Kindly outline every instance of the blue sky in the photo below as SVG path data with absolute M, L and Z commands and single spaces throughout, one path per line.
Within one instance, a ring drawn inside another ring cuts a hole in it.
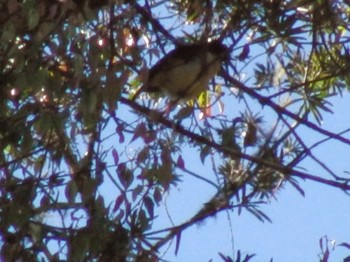
M 262 223 L 250 214 L 244 212 L 239 217 L 236 212 L 229 213 L 232 225 L 235 249 L 258 254 L 253 261 L 269 261 L 272 256 L 275 261 L 291 262 L 300 261 L 319 261 L 317 256 L 320 252 L 319 239 L 327 234 L 329 240 L 335 240 L 337 245 L 343 242 L 350 242 L 350 198 L 342 192 L 324 185 L 300 181 L 300 184 L 306 193 L 305 197 L 301 196 L 295 189 L 289 186 L 277 193 L 274 199 L 262 208 L 270 217 L 274 223 Z M 223 213 L 214 218 L 210 218 L 202 224 L 191 227 L 182 235 L 180 250 L 177 256 L 174 255 L 174 243 L 163 258 L 172 261 L 212 261 L 221 261 L 217 253 L 219 251 L 227 255 L 232 255 L 231 231 L 228 222 L 227 213 Z M 197 180 L 184 175 L 184 183 L 179 184 L 178 188 L 172 188 L 170 195 L 166 201 L 169 212 L 176 223 L 184 222 L 193 214 L 193 210 L 198 210 L 206 199 L 209 199 L 212 193 L 210 188 Z M 350 113 L 348 107 L 350 100 L 350 95 L 346 94 L 342 97 L 336 97 L 332 99 L 334 114 L 325 113 L 322 127 L 334 131 L 342 131 L 349 128 Z M 345 150 L 344 146 L 332 140 L 327 147 L 319 147 L 323 150 L 315 150 L 315 154 L 331 166 L 340 175 L 345 175 L 343 171 L 350 170 L 349 149 Z M 335 251 L 331 253 L 330 261 L 341 261 L 345 257 L 350 254 L 350 250 L 343 247 L 336 247 Z M 304 164 L 306 168 L 316 174 L 325 173 L 312 162 Z M 193 163 L 187 168 L 194 168 L 198 173 L 206 172 L 206 167 L 197 162 L 187 161 Z M 307 143 L 316 138 L 311 134 L 305 131 L 303 138 Z M 160 212 L 160 226 L 167 221 L 165 213 Z

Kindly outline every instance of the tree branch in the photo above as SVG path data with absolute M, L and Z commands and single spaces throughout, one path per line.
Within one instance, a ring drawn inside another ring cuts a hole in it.
M 229 149 L 220 145 L 214 141 L 209 140 L 206 138 L 190 131 L 179 125 L 174 124 L 173 122 L 166 118 L 159 112 L 140 105 L 132 101 L 125 98 L 121 97 L 119 101 L 124 104 L 129 106 L 133 109 L 145 115 L 151 121 L 162 125 L 173 130 L 178 133 L 185 136 L 194 141 L 200 144 L 206 145 L 234 159 L 237 158 L 244 159 L 263 166 L 271 168 L 284 174 L 293 175 L 300 178 L 314 181 L 331 186 L 339 188 L 345 191 L 350 190 L 350 186 L 346 183 L 342 183 L 331 180 L 326 179 L 303 172 L 297 170 L 289 166 L 285 166 L 274 163 L 255 156 L 249 155 L 241 152 L 234 149 Z M 342 137 L 340 136 L 336 136 L 331 132 L 332 137 Z M 306 123 L 310 123 L 307 120 Z M 275 106 L 279 107 L 278 105 Z
M 243 91 L 259 101 L 262 105 L 266 105 L 270 107 L 279 114 L 282 114 L 287 116 L 318 132 L 326 136 L 342 142 L 346 144 L 350 145 L 350 140 L 342 136 L 338 135 L 326 130 L 321 128 L 315 124 L 301 117 L 276 104 L 269 98 L 263 96 L 254 91 L 254 89 L 246 86 L 229 75 L 227 72 L 224 71 L 221 73 L 223 78 L 227 80 L 239 89 Z

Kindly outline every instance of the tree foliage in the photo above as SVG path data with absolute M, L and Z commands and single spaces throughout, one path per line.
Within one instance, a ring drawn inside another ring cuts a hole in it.
M 339 146 L 346 148 L 350 145 L 349 130 L 326 130 L 321 125 L 324 115 L 333 111 L 329 98 L 348 92 L 350 80 L 349 5 L 342 1 L 314 0 L 229 0 L 116 1 L 76 0 L 53 1 L 29 0 L 0 1 L 0 93 L 0 204 L 0 232 L 2 239 L 1 256 L 7 261 L 59 260 L 84 261 L 97 259 L 101 261 L 159 261 L 159 250 L 174 240 L 177 252 L 181 252 L 181 234 L 189 227 L 221 212 L 249 212 L 261 221 L 270 220 L 260 209 L 261 205 L 288 185 L 294 187 L 304 195 L 300 180 L 310 180 L 348 193 L 350 189 L 348 172 L 339 174 L 333 165 L 315 154 L 315 149 L 328 146 L 330 141 L 337 141 Z M 230 60 L 197 101 L 180 105 L 167 114 L 164 109 L 168 99 L 144 95 L 135 101 L 130 99 L 146 79 L 147 69 L 176 44 L 203 41 L 219 37 L 230 50 Z M 171 194 L 172 188 L 186 182 L 186 176 L 191 176 L 212 188 L 214 193 L 186 222 L 157 230 L 157 210 L 164 208 L 164 195 Z M 226 261 L 249 261 L 253 256 L 235 252 L 235 257 L 224 255 L 218 250 L 218 257 Z M 203 173 L 186 167 L 193 161 L 201 161 L 207 172 Z M 316 139 L 311 142 L 303 138 L 306 132 Z M 324 254 L 323 261 L 327 261 L 329 254 L 328 246 Z M 304 166 L 310 160 L 316 168 Z

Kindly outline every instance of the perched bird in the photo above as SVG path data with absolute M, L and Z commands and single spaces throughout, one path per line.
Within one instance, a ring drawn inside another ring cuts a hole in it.
M 147 83 L 134 95 L 134 99 L 143 91 L 152 93 L 156 92 L 169 97 L 172 101 L 184 101 L 195 98 L 202 92 L 206 90 L 209 82 L 218 72 L 222 62 L 228 58 L 228 48 L 219 41 L 217 40 L 207 43 L 200 43 L 184 45 L 179 46 L 167 54 L 150 69 Z

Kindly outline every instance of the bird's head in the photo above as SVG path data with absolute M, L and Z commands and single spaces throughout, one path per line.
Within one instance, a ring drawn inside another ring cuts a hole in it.
M 216 55 L 220 58 L 220 60 L 224 62 L 228 60 L 229 56 L 229 51 L 228 47 L 223 44 L 222 43 L 220 40 L 214 40 L 208 43 L 208 51 Z

